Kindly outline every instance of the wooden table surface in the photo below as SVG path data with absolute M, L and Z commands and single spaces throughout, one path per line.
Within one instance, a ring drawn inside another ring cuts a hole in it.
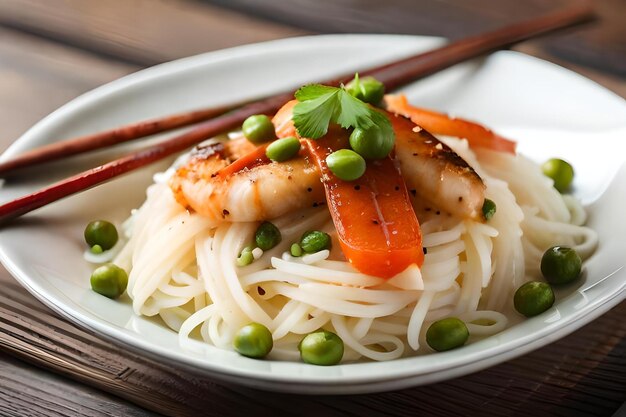
M 571 335 L 547 347 L 479 373 L 438 384 L 382 394 L 335 397 L 275 394 L 247 388 L 222 385 L 133 354 L 59 318 L 19 286 L 4 269 L 0 273 L 0 415 L 130 415 L 345 415 L 509 415 L 612 416 L 626 399 L 626 302 Z M 46 114 L 85 91 L 144 67 L 184 56 L 251 42 L 322 32 L 412 33 L 457 38 L 532 16 L 569 3 L 565 1 L 411 0 L 295 0 L 289 1 L 219 0 L 205 1 L 177 0 L 0 0 L 0 146 L 4 148 Z M 514 48 L 571 68 L 626 97 L 626 1 L 606 0 L 594 2 L 601 19 L 576 31 L 569 31 L 522 44 Z

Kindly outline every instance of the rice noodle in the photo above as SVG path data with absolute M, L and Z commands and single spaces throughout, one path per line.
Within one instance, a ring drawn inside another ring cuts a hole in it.
M 187 211 L 176 202 L 168 186 L 162 180 L 148 188 L 146 201 L 122 227 L 129 239 L 114 261 L 130 272 L 128 290 L 136 315 L 159 315 L 168 326 L 178 332 L 182 345 L 197 337 L 219 348 L 231 349 L 233 337 L 240 327 L 250 322 L 260 322 L 271 330 L 274 340 L 273 359 L 298 360 L 297 346 L 303 335 L 321 328 L 336 332 L 345 343 L 344 361 L 366 358 L 372 360 L 389 360 L 424 351 L 425 332 L 431 322 L 446 317 L 455 316 L 465 321 L 473 339 L 494 334 L 505 329 L 509 321 L 503 311 L 508 311 L 514 289 L 538 273 L 539 258 L 548 247 L 557 244 L 571 245 L 586 259 L 597 246 L 597 234 L 582 225 L 586 218 L 585 211 L 573 197 L 559 195 L 535 164 L 523 157 L 482 150 L 476 153 L 469 149 L 466 141 L 444 138 L 445 142 L 475 168 L 486 184 L 486 196 L 497 204 L 497 214 L 487 223 L 456 219 L 450 216 L 423 215 L 421 227 L 426 255 L 422 268 L 411 267 L 391 280 L 361 274 L 344 260 L 338 247 L 301 257 L 290 256 L 289 247 L 307 230 L 318 229 L 334 232 L 327 208 L 312 208 L 271 220 L 282 233 L 282 242 L 271 250 L 255 252 L 253 264 L 238 268 L 234 260 L 253 238 L 257 223 L 217 223 Z

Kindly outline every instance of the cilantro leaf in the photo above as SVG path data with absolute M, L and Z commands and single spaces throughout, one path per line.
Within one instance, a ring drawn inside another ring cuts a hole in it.
M 381 129 L 382 133 L 391 137 L 395 136 L 389 119 L 383 114 L 352 95 L 343 88 L 332 87 L 316 84 L 301 87 L 294 95 L 299 102 L 293 109 L 293 121 L 299 135 L 311 139 L 317 139 L 325 135 L 328 131 L 328 127 L 331 122 L 340 124 L 344 128 L 358 128 L 366 130 L 375 126 Z
M 293 109 L 293 118 L 294 124 L 299 135 L 303 137 L 314 139 L 320 138 L 327 133 L 329 124 L 333 118 L 338 109 L 338 88 L 331 91 L 324 93 L 308 100 L 299 102 Z M 314 97 L 314 94 L 310 94 L 309 97 Z
M 361 101 L 357 99 L 344 90 L 341 90 L 339 94 L 339 101 L 341 108 L 341 110 L 336 120 L 343 128 L 355 127 L 359 127 L 363 129 L 369 129 L 374 123 L 372 119 L 373 113 L 378 113 Z
M 336 87 L 332 87 L 318 84 L 310 84 L 302 87 L 296 91 L 295 96 L 296 99 L 301 102 L 311 100 L 318 98 L 323 95 L 330 93 L 336 92 L 338 90 Z

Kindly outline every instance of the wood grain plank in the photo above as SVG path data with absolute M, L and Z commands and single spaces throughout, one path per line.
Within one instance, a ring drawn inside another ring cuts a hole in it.
M 20 135 L 30 126 L 56 108 L 86 91 L 137 70 L 136 66 L 118 62 L 112 62 L 70 47 L 64 46 L 11 30 L 0 28 L 0 127 L 0 144 L 3 148 Z
M 306 0 L 292 0 L 288 2 L 273 0 L 260 1 L 252 0 L 204 0 L 205 2 L 222 6 L 285 24 L 291 24 L 317 32 L 360 33 L 394 33 L 432 35 L 453 38 L 475 34 L 537 15 L 559 6 L 567 5 L 567 0 L 554 0 L 548 1 L 532 0 L 523 2 L 507 1 L 494 2 L 487 0 L 442 0 L 438 1 L 416 0 L 393 0 L 382 3 L 376 0 L 318 0 L 314 2 Z
M 626 28 L 624 24 L 626 17 L 626 1 L 620 0 L 597 0 L 593 2 L 598 18 L 596 22 L 578 31 L 570 31 L 565 35 L 559 38 L 555 37 L 549 37 L 544 41 L 542 48 L 546 53 L 557 58 L 610 73 L 624 80 L 626 76 Z
M 205 2 L 260 16 L 276 22 L 293 25 L 321 33 L 337 32 L 396 33 L 441 36 L 454 39 L 474 34 L 518 21 L 534 17 L 570 4 L 571 0 L 536 0 L 518 1 L 508 0 L 495 2 L 491 0 L 390 0 L 383 3 L 376 0 L 292 0 L 287 2 L 279 0 L 204 0 Z M 544 38 L 536 43 L 547 54 L 560 60 L 598 69 L 622 77 L 626 77 L 626 27 L 623 23 L 626 15 L 626 3 L 622 0 L 598 0 L 593 1 L 599 20 L 591 24 Z
M 139 65 L 150 65 L 186 56 L 242 44 L 305 34 L 304 30 L 259 20 L 218 7 L 185 0 L 107 0 L 0 0 L 0 24 L 28 31 L 92 51 Z
M 28 365 L 11 357 L 4 353 L 0 353 L 0 373 L 2 377 L 0 393 L 1 415 L 14 417 L 29 416 L 66 416 L 70 415 L 93 416 L 125 416 L 134 417 L 153 416 L 157 414 L 139 408 L 132 404 L 98 390 Z

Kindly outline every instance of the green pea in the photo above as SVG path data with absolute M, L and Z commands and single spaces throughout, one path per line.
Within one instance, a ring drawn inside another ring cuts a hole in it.
M 118 242 L 118 232 L 113 224 L 104 220 L 97 220 L 89 223 L 84 230 L 84 237 L 87 244 L 91 247 L 98 245 L 104 250 L 110 249 Z
M 487 221 L 491 219 L 494 216 L 496 212 L 496 203 L 489 199 L 485 199 L 482 208 L 482 212 L 484 217 Z
M 295 243 L 291 245 L 290 250 L 291 255 L 295 257 L 299 257 L 302 256 L 303 252 L 301 246 L 297 243 Z
M 450 317 L 433 322 L 429 327 L 426 333 L 426 340 L 428 345 L 433 349 L 440 352 L 450 350 L 464 345 L 469 337 L 469 332 L 464 322 L 458 318 Z
M 554 181 L 554 187 L 561 193 L 565 192 L 570 186 L 574 177 L 574 171 L 572 166 L 567 162 L 561 159 L 553 158 L 545 162 L 542 166 L 543 173 Z
M 393 148 L 395 141 L 395 135 L 385 135 L 382 130 L 375 126 L 373 126 L 366 130 L 358 128 L 355 129 L 350 136 L 349 141 L 351 148 L 365 159 L 381 159 L 387 157 Z
M 255 233 L 255 237 L 256 245 L 263 250 L 267 250 L 271 249 L 277 245 L 281 242 L 282 238 L 281 234 L 279 230 L 276 226 L 269 222 L 263 222 L 257 229 Z
M 263 358 L 269 354 L 273 347 L 273 340 L 272 335 L 268 328 L 259 323 L 253 322 L 241 328 L 236 334 L 234 338 L 233 345 L 234 349 L 240 354 L 247 357 L 256 358 Z
M 518 288 L 514 295 L 514 306 L 517 311 L 527 317 L 532 317 L 542 313 L 549 309 L 554 304 L 555 298 L 553 291 L 550 285 L 546 283 L 537 281 L 532 281 L 524 284 Z
M 351 95 L 362 101 L 373 105 L 377 105 L 382 101 L 385 91 L 385 87 L 381 82 L 370 76 L 359 78 L 357 73 L 354 79 L 347 84 L 345 88 Z
M 256 144 L 270 141 L 276 137 L 274 127 L 269 117 L 265 115 L 254 115 L 247 118 L 243 123 L 242 128 L 244 136 L 251 142 Z
M 300 242 L 300 246 L 304 252 L 309 253 L 314 253 L 318 252 L 322 250 L 329 249 L 331 245 L 331 238 L 327 233 L 319 231 L 306 231 L 302 236 Z
M 107 263 L 94 270 L 90 279 L 92 290 L 100 294 L 113 299 L 119 297 L 126 289 L 128 282 L 128 276 L 125 270 L 112 263 Z
M 252 247 L 248 246 L 243 249 L 240 255 L 237 259 L 236 262 L 237 266 L 241 267 L 246 266 L 250 264 L 254 261 L 254 257 L 252 253 Z
M 288 137 L 276 140 L 269 145 L 266 150 L 266 156 L 270 159 L 274 161 L 281 162 L 286 161 L 296 156 L 300 150 L 301 146 L 299 139 L 295 137 Z
M 554 246 L 547 250 L 542 257 L 541 262 L 541 271 L 545 279 L 552 284 L 564 284 L 569 283 L 577 279 L 581 273 L 582 261 L 580 257 L 574 249 L 568 247 Z
M 327 156 L 326 161 L 327 164 L 332 173 L 342 180 L 347 181 L 352 181 L 358 179 L 365 173 L 366 167 L 366 163 L 362 156 L 351 150 L 345 149 L 341 149 L 334 152 Z
M 338 364 L 342 359 L 344 351 L 344 344 L 340 337 L 334 333 L 327 331 L 321 330 L 310 334 L 303 338 L 298 347 L 302 360 L 307 363 L 317 365 L 321 365 L 325 366 Z

